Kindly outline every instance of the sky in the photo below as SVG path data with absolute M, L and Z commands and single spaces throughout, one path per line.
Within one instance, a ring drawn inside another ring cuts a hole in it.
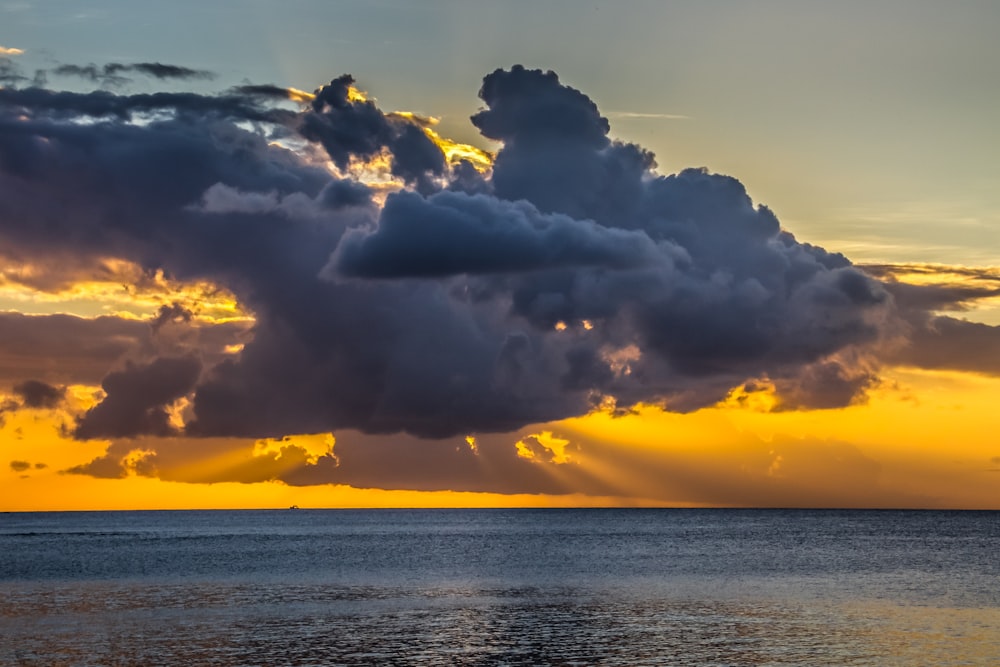
M 652 506 L 1000 508 L 1000 414 L 1000 130 L 999 44 L 1000 6 L 993 2 L 614 2 L 235 2 L 0 2 L 0 511 L 201 508 L 525 506 Z

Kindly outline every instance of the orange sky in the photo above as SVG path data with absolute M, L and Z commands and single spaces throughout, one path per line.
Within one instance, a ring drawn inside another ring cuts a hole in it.
M 881 369 L 879 385 L 850 407 L 819 410 L 777 410 L 771 389 L 749 394 L 739 389 L 718 405 L 683 415 L 649 407 L 621 417 L 599 410 L 587 416 L 528 427 L 510 435 L 472 435 L 471 442 L 487 440 L 552 481 L 559 493 L 501 493 L 413 489 L 387 483 L 384 488 L 356 488 L 346 484 L 289 485 L 279 479 L 282 472 L 337 450 L 337 433 L 292 437 L 289 441 L 209 440 L 182 449 L 177 441 L 138 438 L 117 451 L 121 477 L 107 478 L 68 472 L 107 455 L 112 440 L 77 441 L 65 435 L 74 418 L 100 397 L 100 386 L 69 386 L 65 404 L 56 409 L 9 409 L 16 396 L 8 395 L 0 429 L 0 511 L 116 509 L 322 507 L 645 506 L 891 507 L 1000 509 L 1000 449 L 994 435 L 1000 431 L 1000 377 L 981 373 L 896 366 Z M 79 282 L 46 291 L 9 279 L 0 296 L 7 310 L 39 315 L 68 311 L 84 318 L 113 315 L 145 323 L 165 304 L 182 303 L 199 306 L 195 321 L 177 327 L 247 326 L 252 320 L 227 293 L 204 284 L 181 284 L 158 277 L 140 282 L 129 265 L 116 262 L 113 280 Z M 938 267 L 933 271 L 898 270 L 915 284 L 981 285 L 988 271 L 962 279 L 961 271 Z M 146 451 L 180 451 L 154 471 L 141 466 Z M 986 297 L 966 317 L 991 313 L 993 297 Z M 222 353 L 237 356 L 240 348 L 235 338 Z M 212 481 L 250 476 L 272 481 Z M 457 447 L 472 449 L 467 438 L 456 438 Z M 282 446 L 302 447 L 283 458 Z M 255 461 L 266 467 L 247 473 Z M 595 483 L 580 489 L 582 478 Z M 543 433 L 535 442 L 523 437 Z
M 364 489 L 342 485 L 290 486 L 280 481 L 187 483 L 145 477 L 131 470 L 121 479 L 101 479 L 64 472 L 104 454 L 108 441 L 75 442 L 58 434 L 59 414 L 45 410 L 22 410 L 8 416 L 0 434 L 6 464 L 0 472 L 0 509 L 7 511 L 117 509 L 319 507 L 700 506 L 896 507 L 999 509 L 1000 456 L 994 438 L 1000 424 L 994 401 L 1000 393 L 1000 378 L 965 373 L 893 369 L 866 404 L 831 410 L 765 412 L 761 406 L 726 404 L 688 414 L 666 413 L 652 407 L 622 418 L 600 413 L 528 429 L 535 432 L 549 431 L 570 444 L 565 463 L 540 458 L 532 462 L 557 480 L 567 467 L 579 468 L 622 492 L 614 495 L 558 494 L 511 494 Z M 199 470 L 234 468 L 261 449 L 261 443 L 234 441 L 229 461 L 193 454 L 188 464 L 196 477 Z M 325 447 L 323 437 L 298 439 L 320 453 Z M 509 436 L 512 451 L 518 437 Z

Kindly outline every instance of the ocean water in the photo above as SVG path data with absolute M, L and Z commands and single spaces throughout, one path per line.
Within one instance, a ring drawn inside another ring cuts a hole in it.
M 1000 665 L 1000 512 L 713 510 L 552 510 L 333 510 L 122 512 L 0 514 L 0 665 L 628 665 L 727 666 L 798 665 Z

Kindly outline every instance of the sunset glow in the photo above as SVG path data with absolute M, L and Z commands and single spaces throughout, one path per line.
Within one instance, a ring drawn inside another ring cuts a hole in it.
M 328 507 L 566 507 L 570 506 L 1000 508 L 1000 206 L 995 131 L 996 85 L 982 64 L 1000 56 L 971 13 L 964 49 L 925 65 L 905 59 L 925 45 L 930 16 L 887 37 L 879 16 L 844 23 L 857 52 L 845 55 L 808 15 L 782 19 L 799 29 L 763 42 L 740 32 L 746 59 L 719 61 L 718 49 L 748 17 L 719 22 L 687 6 L 682 13 L 704 29 L 697 45 L 675 31 L 658 70 L 636 39 L 618 36 L 603 69 L 575 45 L 572 58 L 546 43 L 523 56 L 504 40 L 473 43 L 482 26 L 441 25 L 440 44 L 461 45 L 470 53 L 425 67 L 417 56 L 382 62 L 348 31 L 339 40 L 284 43 L 307 28 L 261 12 L 261 26 L 282 52 L 228 55 L 207 44 L 169 60 L 158 40 L 147 54 L 126 37 L 83 30 L 77 44 L 4 18 L 0 45 L 0 510 Z M 604 35 L 596 18 L 581 17 L 580 34 Z M 328 72 L 301 60 L 323 48 Z M 401 35 L 369 35 L 390 52 Z

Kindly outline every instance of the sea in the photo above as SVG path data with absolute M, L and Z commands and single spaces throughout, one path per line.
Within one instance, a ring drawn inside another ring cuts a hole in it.
M 202 665 L 223 666 L 252 665 L 783 666 L 1000 665 L 1000 512 L 674 509 L 594 509 L 284 510 L 258 511 L 151 511 L 0 514 L 0 665 Z

